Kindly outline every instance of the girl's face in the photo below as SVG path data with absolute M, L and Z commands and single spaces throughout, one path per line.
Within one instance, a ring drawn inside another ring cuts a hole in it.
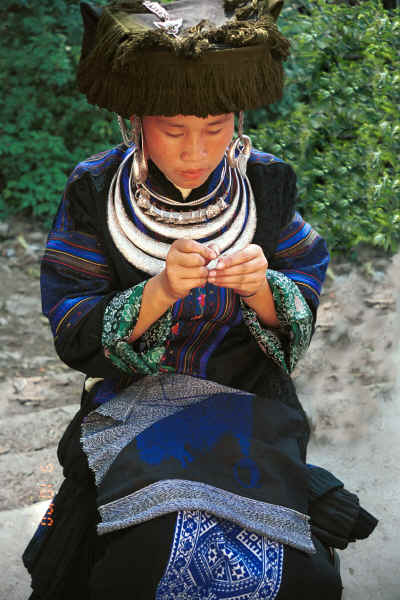
M 202 185 L 221 161 L 234 132 L 234 113 L 226 114 L 201 118 L 194 116 L 177 115 L 172 117 L 158 116 L 143 116 L 144 150 L 146 158 L 150 158 L 171 182 L 180 188 L 192 189 Z

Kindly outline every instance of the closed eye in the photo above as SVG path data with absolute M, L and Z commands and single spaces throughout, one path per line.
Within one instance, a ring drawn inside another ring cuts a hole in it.
M 166 133 L 167 137 L 178 138 L 183 136 L 183 134 L 174 135 L 174 134 Z M 220 130 L 212 132 L 212 131 L 207 132 L 211 135 L 219 135 L 217 134 L 221 133 L 222 129 L 220 129 Z

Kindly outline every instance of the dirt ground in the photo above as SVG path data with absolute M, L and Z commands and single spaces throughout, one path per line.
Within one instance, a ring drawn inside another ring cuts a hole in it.
M 360 250 L 357 263 L 333 259 L 322 295 L 316 331 L 308 352 L 293 374 L 298 394 L 313 426 L 308 461 L 328 468 L 353 492 L 359 496 L 361 505 L 381 521 L 369 539 L 357 542 L 341 553 L 342 575 L 345 586 L 344 600 L 400 600 L 400 552 L 396 537 L 400 515 L 400 353 L 398 341 L 400 332 L 400 254 L 390 257 L 381 252 L 365 248 Z M 78 407 L 83 376 L 62 364 L 55 354 L 47 319 L 41 315 L 39 280 L 39 263 L 46 237 L 46 232 L 26 219 L 0 224 L 0 475 L 3 484 L 0 490 L 0 511 L 26 507 L 45 499 L 39 488 L 43 479 L 43 465 L 51 464 L 53 468 L 46 475 L 46 484 L 56 491 L 63 478 L 55 453 L 58 441 Z

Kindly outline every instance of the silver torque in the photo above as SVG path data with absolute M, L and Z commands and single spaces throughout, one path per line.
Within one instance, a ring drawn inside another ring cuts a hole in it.
M 116 218 L 114 206 L 114 189 L 118 173 L 116 172 L 112 180 L 109 190 L 107 212 L 107 221 L 109 230 L 114 243 L 117 248 L 129 263 L 143 271 L 151 275 L 155 275 L 161 272 L 165 265 L 165 261 L 160 260 L 149 255 L 143 252 L 134 245 L 124 234 Z
M 108 196 L 107 217 L 108 227 L 112 238 L 117 248 L 130 264 L 151 275 L 156 275 L 164 269 L 166 256 L 171 245 L 155 240 L 138 229 L 134 223 L 130 220 L 123 206 L 121 195 L 121 177 L 124 166 L 131 156 L 130 153 L 122 162 L 114 176 L 111 183 Z M 237 196 L 242 198 L 242 204 L 239 215 L 231 225 L 228 230 L 213 240 L 220 248 L 225 255 L 231 254 L 247 246 L 253 239 L 256 227 L 256 207 L 252 188 L 247 176 L 243 177 L 236 173 L 237 179 Z M 245 227 L 243 227 L 247 205 L 249 209 L 248 218 Z M 249 194 L 247 194 L 245 182 L 248 186 Z M 188 230 L 185 226 L 186 235 L 189 236 Z
M 234 214 L 237 208 L 240 196 L 239 191 L 239 186 L 237 186 L 235 197 L 229 207 L 220 215 L 208 223 L 196 225 L 191 227 L 183 226 L 170 226 L 154 220 L 140 209 L 135 198 L 131 196 L 131 202 L 138 217 L 143 223 L 147 227 L 151 230 L 166 238 L 179 239 L 190 237 L 190 239 L 198 239 L 207 237 L 216 233 L 222 228 L 227 225 Z M 237 178 L 239 175 L 235 174 Z M 131 188 L 131 181 L 129 187 Z M 132 178 L 132 173 L 130 177 Z
M 124 208 L 121 196 L 120 184 L 122 168 L 119 168 L 115 186 L 114 196 L 115 200 L 115 211 L 117 222 L 127 238 L 137 247 L 148 255 L 165 260 L 171 245 L 160 241 L 155 244 L 155 240 L 140 230 L 129 218 Z
M 251 243 L 254 237 L 256 229 L 257 221 L 257 215 L 256 206 L 255 202 L 254 195 L 250 182 L 246 176 L 242 179 L 245 179 L 250 191 L 249 202 L 249 212 L 247 221 L 244 229 L 241 234 L 235 242 L 229 249 L 224 252 L 225 255 L 229 255 L 234 253 L 244 248 Z
M 207 222 L 211 219 L 216 217 L 226 210 L 230 206 L 225 202 L 231 190 L 232 178 L 232 170 L 229 168 L 229 182 L 224 194 L 206 207 L 191 211 L 180 212 L 168 211 L 155 207 L 151 201 L 151 197 L 158 199 L 160 196 L 151 191 L 144 185 L 139 186 L 134 193 L 135 198 L 140 206 L 148 216 L 153 217 L 158 221 L 163 223 L 185 225 L 192 223 L 203 223 Z M 143 198 L 144 194 L 146 199 L 143 204 Z M 184 203 L 177 203 L 182 207 Z M 184 207 L 189 206 L 185 202 Z

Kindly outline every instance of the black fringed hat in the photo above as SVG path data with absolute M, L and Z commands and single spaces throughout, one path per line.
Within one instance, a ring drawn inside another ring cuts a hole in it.
M 283 5 L 283 0 L 177 0 L 166 4 L 137 0 L 113 1 L 106 7 L 96 7 L 81 2 L 81 10 L 85 28 L 78 74 L 79 89 L 85 94 L 89 102 L 128 118 L 132 115 L 194 115 L 199 117 L 253 109 L 273 103 L 282 98 L 284 75 L 282 62 L 288 58 L 291 43 L 277 29 L 276 22 Z

